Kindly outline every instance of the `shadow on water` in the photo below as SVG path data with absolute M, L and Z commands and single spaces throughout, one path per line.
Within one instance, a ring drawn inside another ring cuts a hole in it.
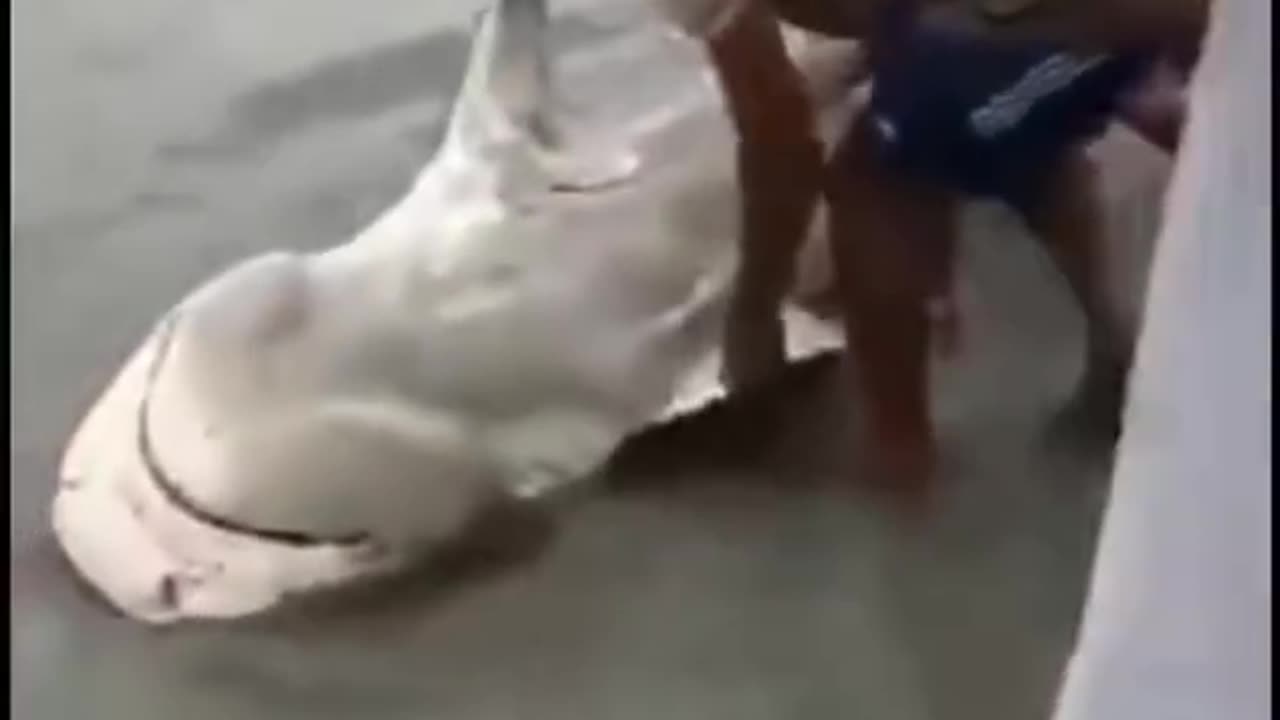
M 793 365 L 778 381 L 743 395 L 716 401 L 703 410 L 643 432 L 626 442 L 609 462 L 604 483 L 607 493 L 622 494 L 669 490 L 686 483 L 712 480 L 777 463 L 800 439 L 788 429 L 803 426 L 814 449 L 843 443 L 827 441 L 848 430 L 842 416 L 846 403 L 840 403 L 842 356 L 839 352 L 827 352 Z M 767 476 L 751 474 L 750 481 L 768 481 Z M 816 427 L 821 429 L 817 438 L 811 431 Z

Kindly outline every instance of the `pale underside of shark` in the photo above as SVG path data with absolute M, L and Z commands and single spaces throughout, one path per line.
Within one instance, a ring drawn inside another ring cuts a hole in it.
M 292 595 L 391 573 L 457 535 L 484 507 L 507 500 L 531 502 L 590 476 L 627 437 L 649 426 L 704 406 L 725 393 L 718 379 L 720 325 L 734 267 L 737 214 L 732 130 L 697 49 L 655 25 L 638 34 L 641 55 L 626 62 L 662 62 L 671 85 L 601 133 L 574 117 L 555 94 L 546 43 L 546 7 L 540 0 L 501 0 L 480 21 L 444 142 L 402 199 L 349 242 L 318 254 L 273 253 L 243 262 L 212 279 L 167 313 L 84 419 L 65 453 L 52 513 L 55 535 L 77 571 L 119 610 L 143 622 L 237 617 L 269 609 Z M 787 309 L 788 345 L 796 359 L 841 346 L 839 331 L 794 309 Z

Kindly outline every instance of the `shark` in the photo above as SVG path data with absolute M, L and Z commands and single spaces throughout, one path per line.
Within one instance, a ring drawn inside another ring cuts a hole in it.
M 644 47 L 665 57 L 671 83 L 608 124 L 565 101 L 550 46 L 546 0 L 499 0 L 476 20 L 467 68 L 451 110 L 444 139 L 401 198 L 352 239 L 318 253 L 275 251 L 244 260 L 213 277 L 164 314 L 75 430 L 63 457 L 50 516 L 56 539 L 77 573 L 117 610 L 145 624 L 235 618 L 265 611 L 293 596 L 394 573 L 464 531 L 479 512 L 503 502 L 536 503 L 587 480 L 630 435 L 721 398 L 718 341 L 735 263 L 738 214 L 731 127 L 704 60 L 656 21 L 641 33 Z M 789 349 L 797 359 L 841 346 L 839 329 L 791 307 L 786 313 Z

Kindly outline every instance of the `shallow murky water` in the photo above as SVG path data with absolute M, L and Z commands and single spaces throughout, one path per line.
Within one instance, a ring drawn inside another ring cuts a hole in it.
M 796 374 L 779 436 L 749 444 L 732 429 L 751 424 L 751 407 L 723 410 L 626 451 L 597 491 L 558 511 L 550 538 L 517 535 L 510 558 L 469 562 L 242 625 L 149 630 L 114 616 L 69 575 L 45 527 L 57 457 L 74 423 L 157 316 L 197 281 L 234 259 L 272 247 L 316 248 L 339 242 L 394 199 L 432 147 L 465 57 L 467 20 L 475 7 L 390 0 L 357 6 L 335 0 L 198 3 L 186 0 L 17 0 L 13 5 L 11 493 L 14 713 L 21 720 L 292 718 L 913 718 L 1019 720 L 1043 714 L 1070 643 L 1106 475 L 1106 459 L 1052 447 L 1043 428 L 1078 372 L 1079 321 L 1040 252 L 997 213 L 982 216 L 992 232 L 966 258 L 973 305 L 971 355 L 942 373 L 938 410 L 946 451 L 946 497 L 940 516 L 926 528 L 902 529 L 848 481 L 849 415 L 838 367 L 829 362 Z M 625 40 L 624 12 L 561 17 L 560 44 L 581 54 Z M 661 70 L 635 69 L 635 92 L 662 91 Z M 589 98 L 609 88 L 583 86 L 578 93 Z

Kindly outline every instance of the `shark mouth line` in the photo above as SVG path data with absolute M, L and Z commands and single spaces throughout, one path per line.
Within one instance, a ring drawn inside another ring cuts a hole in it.
M 357 533 L 330 537 L 314 535 L 296 530 L 258 527 L 233 520 L 202 507 L 174 482 L 172 475 L 165 470 L 156 453 L 151 439 L 149 418 L 152 390 L 171 348 L 180 314 L 175 311 L 161 326 L 156 355 L 148 371 L 137 413 L 137 428 L 136 447 L 150 481 L 169 503 L 183 513 L 200 522 L 226 532 L 295 547 L 335 546 L 352 547 L 368 543 L 372 538 L 366 533 Z

